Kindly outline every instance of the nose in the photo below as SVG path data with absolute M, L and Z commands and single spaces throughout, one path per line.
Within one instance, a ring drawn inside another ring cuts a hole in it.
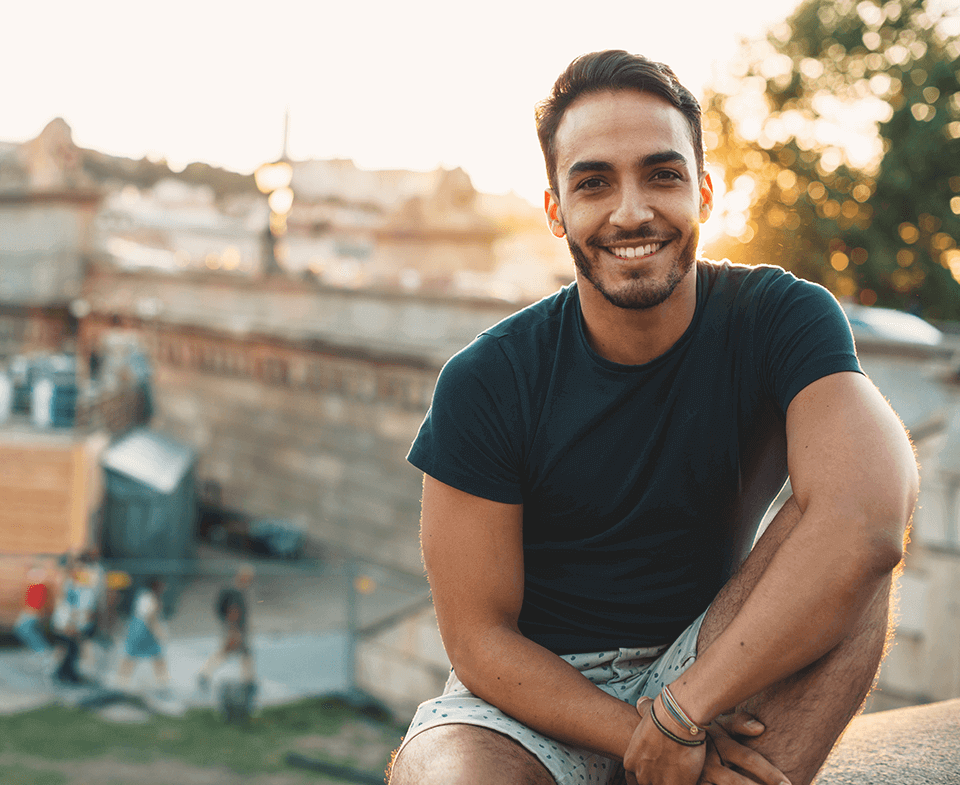
M 611 224 L 621 229 L 634 229 L 654 219 L 654 212 L 642 188 L 635 184 L 631 183 L 624 186 L 619 190 L 617 203 L 609 219 Z

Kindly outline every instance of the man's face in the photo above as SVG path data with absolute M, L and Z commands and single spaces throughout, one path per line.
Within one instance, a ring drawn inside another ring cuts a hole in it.
M 667 300 L 694 265 L 699 234 L 699 223 L 707 219 L 713 199 L 709 175 L 699 178 L 689 127 L 681 112 L 658 96 L 629 89 L 589 94 L 577 99 L 566 111 L 556 133 L 557 168 L 556 179 L 558 193 L 547 192 L 546 209 L 553 233 L 566 237 L 577 269 L 580 291 L 592 288 L 613 306 L 629 309 L 649 309 Z

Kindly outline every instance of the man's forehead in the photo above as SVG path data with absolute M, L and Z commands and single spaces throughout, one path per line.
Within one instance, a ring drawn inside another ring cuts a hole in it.
M 558 173 L 562 178 L 565 169 L 577 160 L 585 157 L 590 158 L 625 148 L 635 148 L 639 157 L 653 151 L 676 150 L 688 161 L 694 162 L 692 134 L 686 117 L 668 101 L 653 93 L 625 89 L 623 90 L 594 92 L 578 97 L 566 110 L 558 127 L 555 139 Z

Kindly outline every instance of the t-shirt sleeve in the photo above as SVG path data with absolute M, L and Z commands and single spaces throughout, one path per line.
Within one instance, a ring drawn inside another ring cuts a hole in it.
M 808 385 L 821 378 L 839 372 L 863 373 L 856 355 L 854 340 L 847 318 L 834 296 L 822 286 L 785 273 L 778 277 L 762 299 L 761 320 L 766 325 L 761 343 L 762 350 L 761 369 L 763 381 L 784 414 L 795 396 Z
M 516 378 L 512 365 L 494 337 L 482 335 L 446 363 L 439 376 L 431 405 L 407 457 L 412 464 L 437 480 L 468 493 L 494 501 L 515 504 L 522 503 L 521 487 L 522 421 Z

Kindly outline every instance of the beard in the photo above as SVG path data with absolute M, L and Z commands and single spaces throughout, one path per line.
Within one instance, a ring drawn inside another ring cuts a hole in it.
M 695 231 L 679 252 L 665 277 L 661 279 L 652 278 L 649 274 L 632 271 L 628 282 L 614 290 L 605 285 L 597 269 L 596 261 L 587 256 L 582 247 L 567 236 L 568 247 L 578 272 L 609 302 L 616 307 L 632 310 L 645 310 L 659 305 L 668 299 L 693 266 L 696 258 L 698 235 Z M 610 243 L 631 239 L 644 239 L 640 238 L 618 237 Z M 598 243 L 588 242 L 588 246 L 599 247 Z

